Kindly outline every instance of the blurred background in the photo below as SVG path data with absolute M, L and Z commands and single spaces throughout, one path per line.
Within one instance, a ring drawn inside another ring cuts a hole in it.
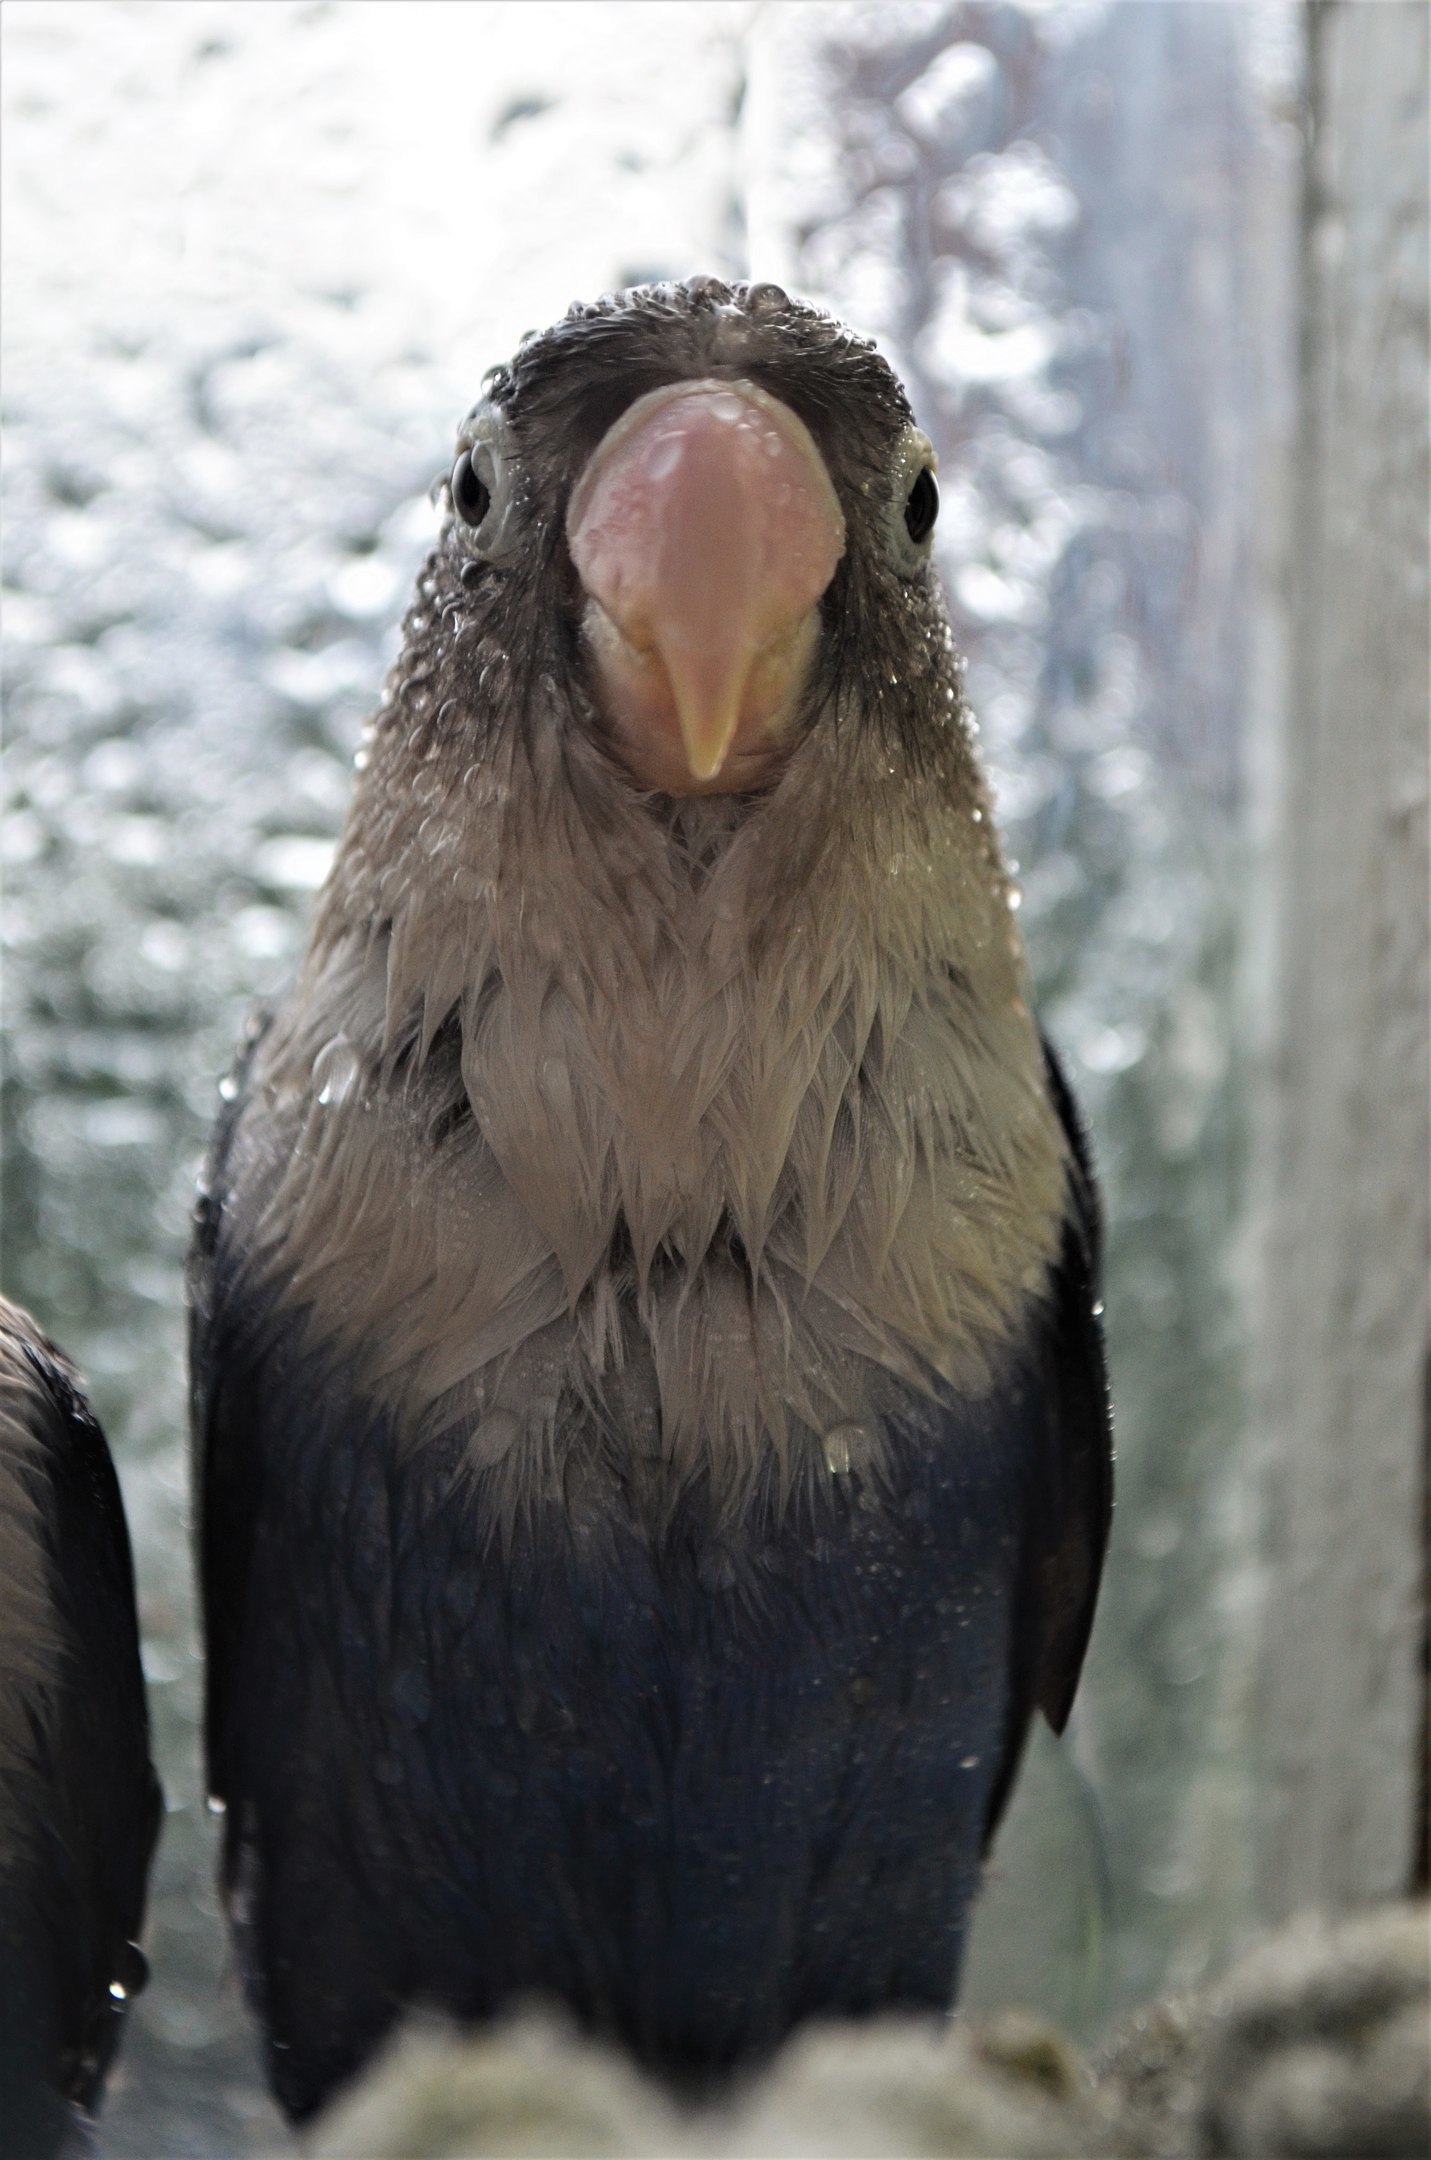
M 1309 294 L 1332 290 L 1346 242 L 1318 221 L 1317 89 L 1385 71 L 1402 104 L 1371 126 L 1383 194 L 1420 186 L 1422 253 L 1381 268 L 1379 330 L 1424 364 L 1424 6 L 1302 8 L 1295 0 L 924 0 L 473 5 L 301 0 L 9 0 L 4 9 L 4 1280 L 87 1372 L 117 1457 L 136 1548 L 147 1679 L 169 1809 L 151 1899 L 152 1986 L 134 2014 L 101 2139 L 109 2155 L 236 2155 L 280 2148 L 216 1909 L 197 1740 L 200 1694 L 188 1542 L 181 1268 L 196 1170 L 244 1010 L 291 968 L 344 811 L 352 754 L 436 516 L 428 493 L 485 369 L 577 297 L 696 269 L 779 279 L 879 338 L 942 452 L 942 564 L 1022 904 L 1042 1012 L 1091 1118 L 1111 1218 L 1106 1296 L 1119 1441 L 1119 1514 L 1092 1655 L 1068 1739 L 1035 1745 L 976 1924 L 968 2001 L 1029 2003 L 1088 2040 L 1133 2001 L 1218 1970 L 1259 1916 L 1302 1898 L 1259 1858 L 1269 1783 L 1301 1788 L 1260 1753 L 1277 1570 L 1312 1580 L 1266 1533 L 1286 1402 L 1274 1359 L 1281 1191 L 1306 1185 L 1277 1138 L 1294 1034 L 1286 922 L 1300 916 L 1286 834 L 1306 609 Z M 1395 1279 L 1370 1321 L 1417 1401 L 1424 1348 L 1424 1210 L 1416 1206 L 1426 1039 L 1415 922 L 1424 875 L 1424 753 L 1403 734 L 1378 785 L 1370 847 L 1387 877 L 1403 1125 L 1383 1148 L 1395 1221 L 1367 1212 Z M 1396 1815 L 1345 1896 L 1409 1887 L 1420 1454 L 1395 1395 L 1392 1470 L 1369 1531 L 1385 1578 Z M 1424 468 L 1424 437 L 1378 417 L 1385 486 Z M 1370 16 L 1421 22 L 1389 61 L 1357 59 Z M 1412 650 L 1390 693 L 1414 707 L 1425 664 Z

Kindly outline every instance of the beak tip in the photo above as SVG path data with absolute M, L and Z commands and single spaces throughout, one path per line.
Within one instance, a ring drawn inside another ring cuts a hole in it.
M 687 764 L 692 776 L 698 783 L 706 784 L 718 777 L 727 760 L 737 729 L 738 709 L 722 716 L 717 726 L 711 726 L 706 714 L 694 715 L 688 719 L 686 713 L 680 712 L 682 742 Z

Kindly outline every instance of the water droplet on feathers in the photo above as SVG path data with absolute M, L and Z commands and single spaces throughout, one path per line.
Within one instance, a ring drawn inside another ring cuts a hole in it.
M 708 1547 L 701 1554 L 697 1563 L 697 1574 L 702 1587 L 708 1590 L 726 1590 L 732 1587 L 736 1580 L 736 1570 L 730 1554 L 721 1547 Z
M 858 1421 L 848 1421 L 833 1427 L 825 1434 L 823 1444 L 826 1466 L 832 1475 L 845 1475 L 862 1466 L 867 1456 L 871 1438 L 869 1428 Z
M 420 1727 L 431 1715 L 433 1699 L 431 1684 L 427 1674 L 418 1666 L 404 1668 L 393 1681 L 393 1708 L 399 1722 L 410 1730 Z
M 318 1103 L 325 1107 L 335 1107 L 347 1101 L 356 1088 L 360 1073 L 359 1059 L 352 1045 L 346 1037 L 340 1034 L 330 1040 L 320 1051 L 313 1062 L 312 1077 Z
M 469 1450 L 474 1460 L 484 1465 L 496 1464 L 504 1458 L 521 1437 L 522 1423 L 518 1416 L 510 1410 L 498 1408 L 489 1412 L 478 1425 L 469 1442 Z

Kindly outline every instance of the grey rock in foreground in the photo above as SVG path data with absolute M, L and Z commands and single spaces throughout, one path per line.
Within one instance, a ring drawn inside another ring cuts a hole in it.
M 1125 2125 L 1143 2134 L 1127 2151 L 1218 2156 L 1322 2156 L 1322 2160 L 1382 2160 L 1431 2152 L 1431 1908 L 1417 1904 L 1387 1907 L 1335 1923 L 1309 1914 L 1266 1940 L 1212 1990 L 1158 2003 L 1129 2020 L 1096 2062 L 1096 2088 Z
M 774 2068 L 726 2111 L 683 2115 L 619 2057 L 536 2012 L 470 2042 L 430 2029 L 410 2029 L 351 2097 L 322 2119 L 308 2146 L 316 2160 L 460 2160 L 460 2156 L 670 2156 L 670 2160 L 754 2160 L 754 2156 L 947 2156 L 947 2160 L 1088 2156 L 1318 2156 L 1318 2160 L 1387 2160 L 1431 2151 L 1431 1908 L 1409 1904 L 1334 1922 L 1308 1916 L 1262 1944 L 1214 1988 L 1158 2001 L 1132 2017 L 1088 2066 L 1053 2028 L 1015 2011 L 969 2029 L 907 2019 L 814 2028 L 785 2049 Z

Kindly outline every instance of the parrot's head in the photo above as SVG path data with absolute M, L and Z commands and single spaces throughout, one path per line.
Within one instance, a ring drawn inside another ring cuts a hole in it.
M 809 730 L 846 708 L 908 721 L 909 700 L 888 693 L 930 671 L 929 645 L 948 642 L 929 567 L 939 498 L 932 443 L 915 424 L 899 381 L 869 343 L 771 284 L 731 286 L 705 278 L 637 289 L 574 310 L 488 378 L 487 394 L 462 423 L 447 491 L 446 553 L 474 598 L 480 589 L 515 626 L 505 643 L 560 679 L 577 725 L 590 728 L 616 766 L 643 791 L 669 796 L 749 794 L 770 787 Z

